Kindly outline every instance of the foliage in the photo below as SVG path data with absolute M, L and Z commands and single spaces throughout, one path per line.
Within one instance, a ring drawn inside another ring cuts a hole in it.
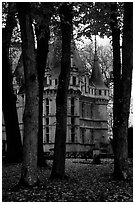
M 99 34 L 102 38 L 105 35 L 109 37 L 111 36 L 111 30 L 110 26 L 111 20 L 111 4 L 113 4 L 114 3 L 102 2 L 95 2 L 97 3 L 92 2 L 88 2 L 82 3 L 82 2 L 78 4 L 77 5 L 75 10 L 76 12 L 76 17 L 74 22 L 76 27 L 77 27 L 78 32 L 77 37 L 79 37 L 83 35 L 89 37 L 87 38 L 91 38 L 91 35 Z M 117 13 L 119 22 L 118 26 L 120 27 L 122 33 L 123 17 L 123 3 L 119 2 L 118 5 L 118 11 Z
M 113 62 L 112 50 L 112 47 L 109 43 L 108 45 L 98 45 L 97 48 L 97 54 L 99 59 L 99 63 L 101 67 L 101 69 L 106 86 L 110 88 L 112 81 Z M 80 55 L 83 62 L 86 66 L 90 73 L 92 70 L 93 62 L 95 51 L 95 49 L 92 41 L 87 41 L 87 43 L 85 43 L 85 39 L 83 42 L 83 39 L 81 44 L 81 42 L 77 40 L 78 50 Z

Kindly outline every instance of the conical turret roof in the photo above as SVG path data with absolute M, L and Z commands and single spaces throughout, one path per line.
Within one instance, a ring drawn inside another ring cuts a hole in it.
M 101 72 L 101 69 L 99 64 L 98 55 L 97 57 L 97 52 L 95 51 L 94 61 L 93 66 L 91 78 L 92 85 L 93 83 L 95 87 L 100 88 L 107 88 L 105 84 L 104 85 L 103 76 Z

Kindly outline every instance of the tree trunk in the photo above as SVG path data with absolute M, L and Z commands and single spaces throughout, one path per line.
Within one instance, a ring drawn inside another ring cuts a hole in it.
M 117 167 L 116 162 L 118 145 L 118 126 L 120 125 L 119 122 L 119 107 L 120 97 L 119 99 L 120 94 L 121 78 L 121 70 L 120 53 L 120 30 L 118 26 L 117 18 L 116 14 L 117 8 L 117 3 L 112 3 L 111 6 L 111 10 L 112 14 L 111 19 L 112 38 L 113 54 L 113 72 L 114 86 L 113 103 L 113 141 L 114 159 L 114 171 L 116 172 Z M 116 177 L 115 173 L 114 172 L 114 177 Z
M 22 52 L 24 68 L 25 84 L 25 90 L 26 98 L 24 114 L 24 130 L 23 151 L 23 160 L 21 176 L 20 184 L 26 186 L 32 186 L 36 185 L 38 181 L 37 172 L 37 152 L 38 132 L 38 128 L 39 106 L 39 96 L 38 79 L 36 63 L 36 58 L 34 42 L 34 35 L 32 25 L 32 20 L 30 14 L 30 3 L 26 3 L 22 2 L 24 3 L 15 3 L 17 4 L 18 14 L 20 25 L 21 30 L 22 46 Z
M 10 66 L 9 57 L 9 49 L 12 33 L 13 30 L 16 24 L 14 13 L 13 14 L 12 10 L 14 6 L 14 3 L 9 3 L 9 9 L 5 28 L 3 28 L 2 33 L 3 31 L 2 46 L 2 106 L 4 119 L 6 130 L 7 150 L 6 160 L 9 162 L 20 162 L 22 159 L 22 146 L 20 130 L 19 131 L 18 117 L 16 107 L 16 97 L 13 92 L 12 77 L 12 71 Z
M 2 104 L 4 119 L 6 130 L 7 148 L 6 161 L 11 162 L 21 162 L 22 160 L 22 148 L 21 137 L 18 122 L 18 117 L 16 107 L 16 96 L 13 92 L 12 80 L 12 76 L 10 68 L 9 58 L 7 55 L 7 53 L 4 47 L 2 49 L 2 70 L 3 68 L 2 75 Z
M 39 120 L 38 137 L 38 165 L 41 166 L 45 166 L 47 165 L 44 157 L 43 142 L 43 100 L 44 82 L 44 76 L 46 65 L 48 52 L 49 46 L 49 40 L 50 36 L 49 27 L 48 25 L 47 28 L 45 26 L 41 26 L 37 28 L 36 27 L 37 45 L 37 66 L 38 74 L 39 92 Z
M 55 137 L 54 156 L 53 165 L 51 174 L 51 178 L 64 178 L 65 174 L 65 162 L 66 146 L 66 142 L 67 122 L 67 99 L 68 89 L 70 77 L 70 60 L 71 46 L 72 26 L 72 7 L 71 5 L 67 3 L 63 3 L 63 4 L 60 9 L 61 19 L 62 40 L 62 51 L 61 68 L 61 72 L 59 78 L 59 83 L 57 92 L 56 103 L 56 130 Z
M 114 178 L 119 179 L 127 179 L 128 175 L 128 150 L 127 137 L 128 121 L 130 105 L 131 88 L 132 72 L 132 66 L 133 68 L 132 61 L 133 47 L 132 26 L 132 17 L 133 19 L 132 10 L 132 5 L 128 3 L 124 5 L 124 23 L 123 36 L 122 57 L 122 69 L 114 63 L 114 125 L 113 129 L 114 145 Z M 117 49 L 113 45 L 113 50 L 114 56 L 115 56 Z M 113 37 L 113 43 L 116 42 Z M 115 30 L 115 34 L 116 36 L 116 32 Z M 115 57 L 114 60 L 116 59 Z

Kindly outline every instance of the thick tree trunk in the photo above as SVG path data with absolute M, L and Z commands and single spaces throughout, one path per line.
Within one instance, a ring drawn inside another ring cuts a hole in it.
M 10 68 L 9 58 L 7 54 L 6 50 L 3 46 L 2 51 L 2 80 L 2 104 L 4 119 L 6 130 L 7 148 L 6 160 L 9 162 L 21 162 L 22 160 L 22 148 L 21 137 L 18 122 L 18 117 L 16 107 L 16 97 L 14 93 L 13 94 L 12 78 L 12 74 Z
M 16 107 L 16 97 L 13 92 L 12 77 L 12 73 L 9 60 L 9 49 L 12 33 L 13 30 L 16 24 L 16 20 L 15 19 L 14 14 L 12 11 L 14 7 L 14 3 L 9 3 L 9 9 L 5 28 L 3 28 L 2 33 L 3 31 L 2 42 L 2 106 L 4 119 L 6 130 L 7 147 L 7 151 L 6 160 L 9 162 L 20 162 L 22 159 L 22 146 L 20 130 L 19 131 L 18 117 Z
M 61 19 L 62 40 L 62 51 L 61 68 L 61 72 L 59 78 L 59 83 L 57 92 L 56 103 L 56 130 L 55 137 L 54 156 L 53 165 L 51 174 L 51 178 L 64 178 L 65 174 L 65 162 L 66 146 L 66 142 L 67 122 L 67 96 L 69 83 L 70 77 L 70 60 L 71 46 L 72 26 L 72 7 L 70 4 L 66 3 L 62 5 L 60 9 Z
M 122 57 L 122 69 L 114 63 L 114 113 L 113 111 L 114 117 L 114 125 L 113 129 L 114 145 L 114 178 L 121 179 L 127 179 L 128 175 L 128 150 L 127 137 L 128 121 L 130 105 L 131 86 L 132 74 L 132 56 L 133 50 L 132 45 L 133 47 L 132 26 L 132 17 L 133 19 L 132 11 L 132 7 L 128 2 L 127 5 L 125 3 L 124 8 L 124 23 L 123 36 Z M 118 49 L 113 44 L 114 62 L 116 60 L 115 56 Z M 113 38 L 113 43 L 119 44 L 115 40 L 114 35 Z M 113 34 L 116 35 L 116 32 L 114 28 L 115 33 Z M 117 25 L 115 25 L 116 29 Z
M 38 180 L 37 173 L 37 154 L 38 132 L 38 128 L 39 106 L 39 96 L 38 79 L 36 63 L 36 58 L 34 42 L 34 35 L 32 25 L 32 20 L 30 14 L 30 3 L 17 3 L 18 15 L 20 23 L 22 42 L 22 51 L 24 67 L 25 85 L 26 100 L 24 114 L 24 130 L 23 151 L 23 160 L 21 177 L 20 184 L 23 185 L 32 186 L 36 185 Z
M 47 165 L 44 157 L 43 144 L 43 100 L 44 82 L 44 76 L 46 65 L 48 52 L 49 46 L 49 40 L 50 36 L 49 27 L 48 25 L 47 28 L 44 26 L 39 26 L 37 29 L 36 27 L 37 45 L 37 64 L 38 74 L 39 92 L 39 120 L 38 137 L 38 165 L 41 166 L 45 166 Z
M 114 173 L 115 177 L 125 179 L 127 179 L 128 175 L 128 145 L 127 141 L 128 123 L 130 107 L 131 87 L 132 82 L 133 56 L 133 3 L 124 3 L 124 21 L 123 34 L 122 55 L 122 68 L 121 89 L 120 93 L 119 114 L 119 120 L 120 124 L 118 127 L 118 140 L 117 138 L 118 147 L 116 153 L 115 161 L 114 166 Z

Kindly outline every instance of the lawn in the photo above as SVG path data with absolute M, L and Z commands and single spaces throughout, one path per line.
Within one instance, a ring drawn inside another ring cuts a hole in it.
M 10 165 L 3 162 L 3 166 L 2 175 L 3 176 L 2 183 L 2 201 L 5 202 L 133 202 L 133 168 L 131 159 L 129 162 L 129 170 L 130 178 L 127 182 L 121 181 L 116 181 L 112 179 L 113 167 L 113 159 L 102 159 L 101 165 L 96 165 L 92 164 L 92 160 L 88 159 L 86 162 L 84 159 L 66 159 L 66 174 L 69 178 L 65 180 L 57 180 L 51 181 L 49 178 L 51 171 L 52 161 L 48 161 L 48 169 L 42 168 L 38 168 L 38 175 L 40 180 L 40 184 L 32 189 L 25 189 L 23 188 L 13 192 L 12 186 L 13 188 L 18 182 L 20 177 L 21 169 L 21 164 L 14 164 Z

